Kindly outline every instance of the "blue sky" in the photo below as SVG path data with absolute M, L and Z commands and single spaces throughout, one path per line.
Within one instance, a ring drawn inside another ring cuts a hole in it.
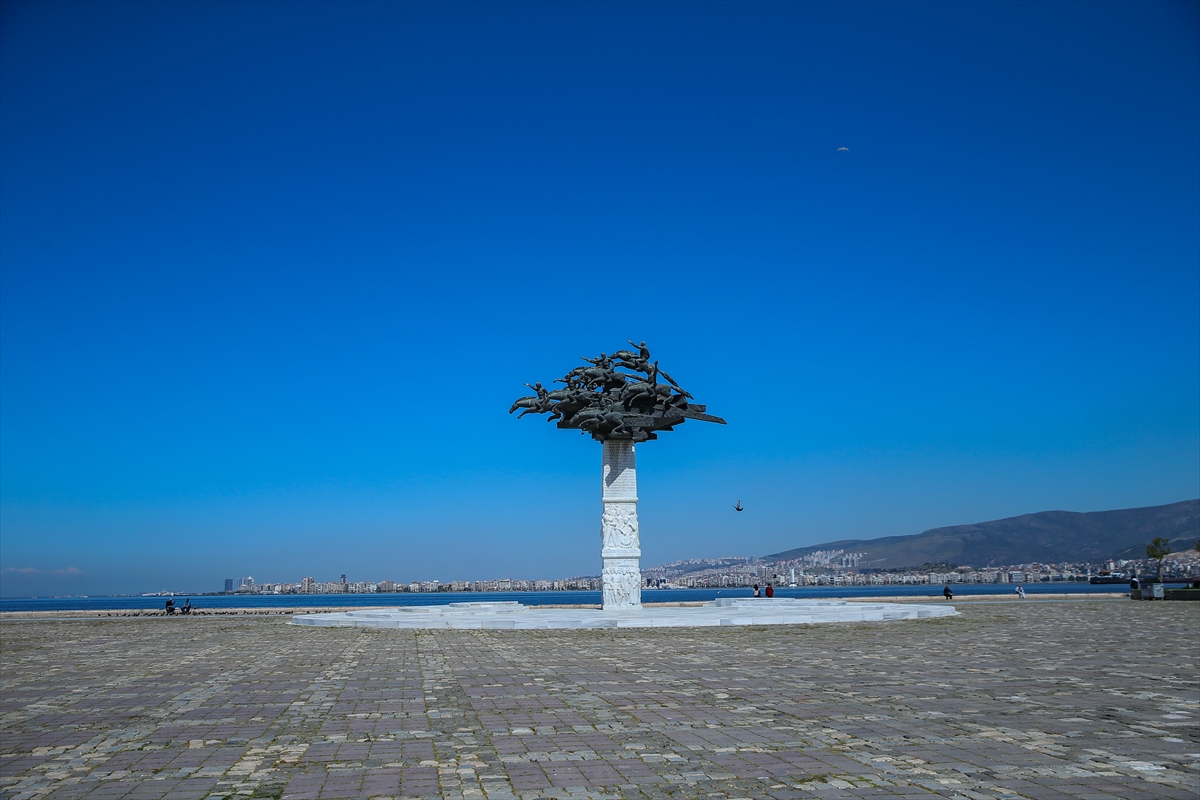
M 1200 496 L 1200 18 L 1197 3 L 530 3 L 4 3 L 0 8 L 0 550 L 3 595 L 219 589 L 223 578 L 392 580 L 562 576 L 599 573 L 599 446 L 586 437 L 505 413 L 526 382 L 552 380 L 591 355 L 645 338 L 664 367 L 728 426 L 691 423 L 638 448 L 643 564 L 689 557 L 766 553 L 837 538 L 894 535 L 1048 509 L 1086 511 L 1160 504 Z

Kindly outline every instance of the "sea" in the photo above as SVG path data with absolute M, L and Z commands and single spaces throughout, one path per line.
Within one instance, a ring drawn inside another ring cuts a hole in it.
M 195 609 L 262 608 L 292 608 L 442 605 L 457 602 L 491 602 L 514 601 L 527 605 L 600 604 L 600 591 L 511 592 L 461 592 L 365 594 L 213 595 L 173 595 L 177 607 L 188 598 Z M 165 606 L 166 596 L 77 596 L 73 597 L 21 597 L 0 599 L 0 612 L 107 610 L 155 609 Z M 865 586 L 817 586 L 776 589 L 776 597 L 815 599 L 902 597 L 942 599 L 942 585 L 917 585 Z M 721 598 L 753 596 L 750 588 L 726 589 L 642 589 L 643 603 L 705 601 Z M 1033 595 L 1100 594 L 1128 594 L 1128 586 L 1121 584 L 1096 585 L 1072 582 L 1024 584 L 1026 594 Z M 1015 584 L 956 584 L 951 587 L 955 596 L 1015 594 Z

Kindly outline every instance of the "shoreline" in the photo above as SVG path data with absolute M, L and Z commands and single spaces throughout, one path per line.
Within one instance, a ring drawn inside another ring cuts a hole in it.
M 941 603 L 948 602 L 956 604 L 975 602 L 988 602 L 1007 601 L 1022 602 L 1022 599 L 1014 592 L 1002 594 L 974 595 L 956 595 L 949 601 L 940 596 L 919 597 L 907 596 L 886 596 L 866 598 L 839 598 L 851 602 L 882 602 L 897 603 L 912 602 Z M 1028 593 L 1023 601 L 1073 600 L 1096 600 L 1129 599 L 1129 593 L 1125 592 L 1040 594 Z

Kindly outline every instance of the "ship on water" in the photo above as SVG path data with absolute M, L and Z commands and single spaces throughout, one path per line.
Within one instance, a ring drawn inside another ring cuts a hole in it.
M 1089 580 L 1089 584 L 1124 584 L 1129 582 L 1133 577 L 1131 574 L 1123 572 L 1114 572 L 1103 570 L 1097 575 L 1092 576 Z

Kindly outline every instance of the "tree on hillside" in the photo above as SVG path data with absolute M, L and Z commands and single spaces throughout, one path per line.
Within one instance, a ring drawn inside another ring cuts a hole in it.
M 1163 537 L 1156 537 L 1151 543 L 1146 546 L 1146 551 L 1147 557 L 1157 562 L 1157 576 L 1160 583 L 1162 579 L 1163 564 L 1167 556 L 1172 552 L 1168 539 Z

